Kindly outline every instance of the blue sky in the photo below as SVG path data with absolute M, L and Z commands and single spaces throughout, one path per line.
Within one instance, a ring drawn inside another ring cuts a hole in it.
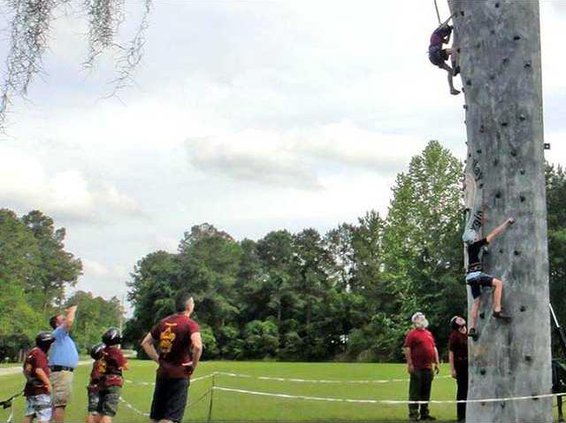
M 352 222 L 371 208 L 386 213 L 395 174 L 405 170 L 412 155 L 418 154 L 430 139 L 438 139 L 462 160 L 465 152 L 464 98 L 449 96 L 445 75 L 428 62 L 426 51 L 429 36 L 437 22 L 432 0 L 380 1 L 209 1 L 165 0 L 154 2 L 143 61 L 135 73 L 135 83 L 108 99 L 115 73 L 112 53 L 103 55 L 91 73 L 80 67 L 87 54 L 85 21 L 78 10 L 59 11 L 54 23 L 51 44 L 44 61 L 44 74 L 32 83 L 28 101 L 15 100 L 8 119 L 8 134 L 0 138 L 0 205 L 24 213 L 37 207 L 55 218 L 58 225 L 68 228 L 67 248 L 82 259 L 86 269 L 77 287 L 107 297 L 125 294 L 130 271 L 137 260 L 155 249 L 174 251 L 184 231 L 197 224 L 207 221 L 239 238 L 260 238 L 271 230 L 314 227 L 323 232 L 345 221 Z M 566 165 L 566 82 L 563 76 L 566 60 L 561 52 L 566 34 L 566 0 L 541 0 L 545 129 L 545 141 L 553 143 L 546 159 Z M 142 11 L 141 2 L 127 2 L 127 16 L 118 38 L 124 42 L 132 36 Z M 440 2 L 444 16 L 448 9 Z

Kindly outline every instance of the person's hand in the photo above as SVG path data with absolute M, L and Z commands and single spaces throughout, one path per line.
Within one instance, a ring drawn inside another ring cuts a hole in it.
M 452 378 L 456 378 L 455 379 L 457 378 L 457 374 L 455 369 L 451 369 L 451 374 Z
M 434 363 L 434 371 L 435 375 L 438 375 L 440 371 L 440 368 L 439 363 Z
M 51 383 L 49 383 L 45 385 L 46 387 L 46 389 L 48 393 L 51 393 L 52 389 Z
M 182 366 L 185 367 L 187 372 L 189 376 L 194 372 L 195 368 L 192 361 L 186 363 L 182 363 Z
M 414 371 L 414 365 L 412 364 L 408 364 L 407 366 L 407 370 L 409 374 L 412 374 Z

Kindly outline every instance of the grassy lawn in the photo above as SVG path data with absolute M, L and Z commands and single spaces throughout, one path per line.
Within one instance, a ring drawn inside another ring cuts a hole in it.
M 262 376 L 286 378 L 337 380 L 377 380 L 406 379 L 405 366 L 397 364 L 299 363 L 243 362 L 203 362 L 193 378 L 205 376 L 214 372 L 233 372 L 253 376 L 246 378 L 232 377 L 225 375 L 215 375 L 214 386 L 264 392 L 331 398 L 405 400 L 407 396 L 408 381 L 391 381 L 386 383 L 344 384 L 305 383 L 257 379 Z M 406 405 L 359 404 L 267 397 L 215 390 L 213 396 L 212 421 L 219 421 L 365 421 L 406 421 L 407 411 Z M 123 399 L 140 412 L 148 412 L 153 388 L 142 383 L 153 383 L 155 366 L 152 362 L 130 360 L 131 370 L 126 373 L 127 382 L 122 393 Z M 69 422 L 83 422 L 86 409 L 86 386 L 90 366 L 81 366 L 76 371 L 74 385 L 74 398 L 68 409 Z M 455 395 L 455 381 L 446 377 L 449 367 L 444 364 L 440 377 L 433 382 L 433 399 L 453 399 Z M 187 408 L 184 421 L 207 421 L 211 396 L 207 396 L 201 401 Z M 15 375 L 0 376 L 0 401 L 23 387 L 23 376 Z M 145 422 L 147 418 L 122 403 L 114 422 Z M 455 404 L 440 405 L 432 404 L 430 413 L 442 421 L 455 421 Z M 190 400 L 194 402 L 206 394 L 213 382 L 212 377 L 192 383 L 190 390 Z M 20 398 L 15 404 L 15 422 L 21 421 L 24 401 Z M 5 421 L 9 413 L 0 409 L 0 421 Z

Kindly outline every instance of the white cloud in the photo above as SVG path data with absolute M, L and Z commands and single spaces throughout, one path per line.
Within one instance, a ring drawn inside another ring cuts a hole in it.
M 89 277 L 99 278 L 107 276 L 110 272 L 109 268 L 103 264 L 93 260 L 83 258 L 81 259 L 83 266 L 83 274 Z
M 139 214 L 140 210 L 135 201 L 126 195 L 121 193 L 113 186 L 107 182 L 88 181 L 82 173 L 75 169 L 62 170 L 52 173 L 48 172 L 42 162 L 35 157 L 12 148 L 5 147 L 0 149 L 0 198 L 3 202 L 27 209 L 39 208 L 57 216 L 81 220 L 96 220 L 98 214 L 108 212 L 129 215 Z

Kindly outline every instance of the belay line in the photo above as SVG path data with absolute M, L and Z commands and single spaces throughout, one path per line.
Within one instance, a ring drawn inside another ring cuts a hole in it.
M 566 395 L 566 393 L 552 394 L 546 394 L 527 396 L 482 399 L 462 400 L 441 400 L 419 401 L 397 400 L 352 399 L 308 396 L 298 395 L 294 395 L 279 393 L 272 393 L 215 386 L 211 388 L 214 390 L 260 396 L 278 398 L 308 400 L 315 401 L 334 402 L 371 404 L 431 404 L 445 404 L 468 403 L 487 403 L 513 401 L 532 399 L 532 400 L 555 397 Z

